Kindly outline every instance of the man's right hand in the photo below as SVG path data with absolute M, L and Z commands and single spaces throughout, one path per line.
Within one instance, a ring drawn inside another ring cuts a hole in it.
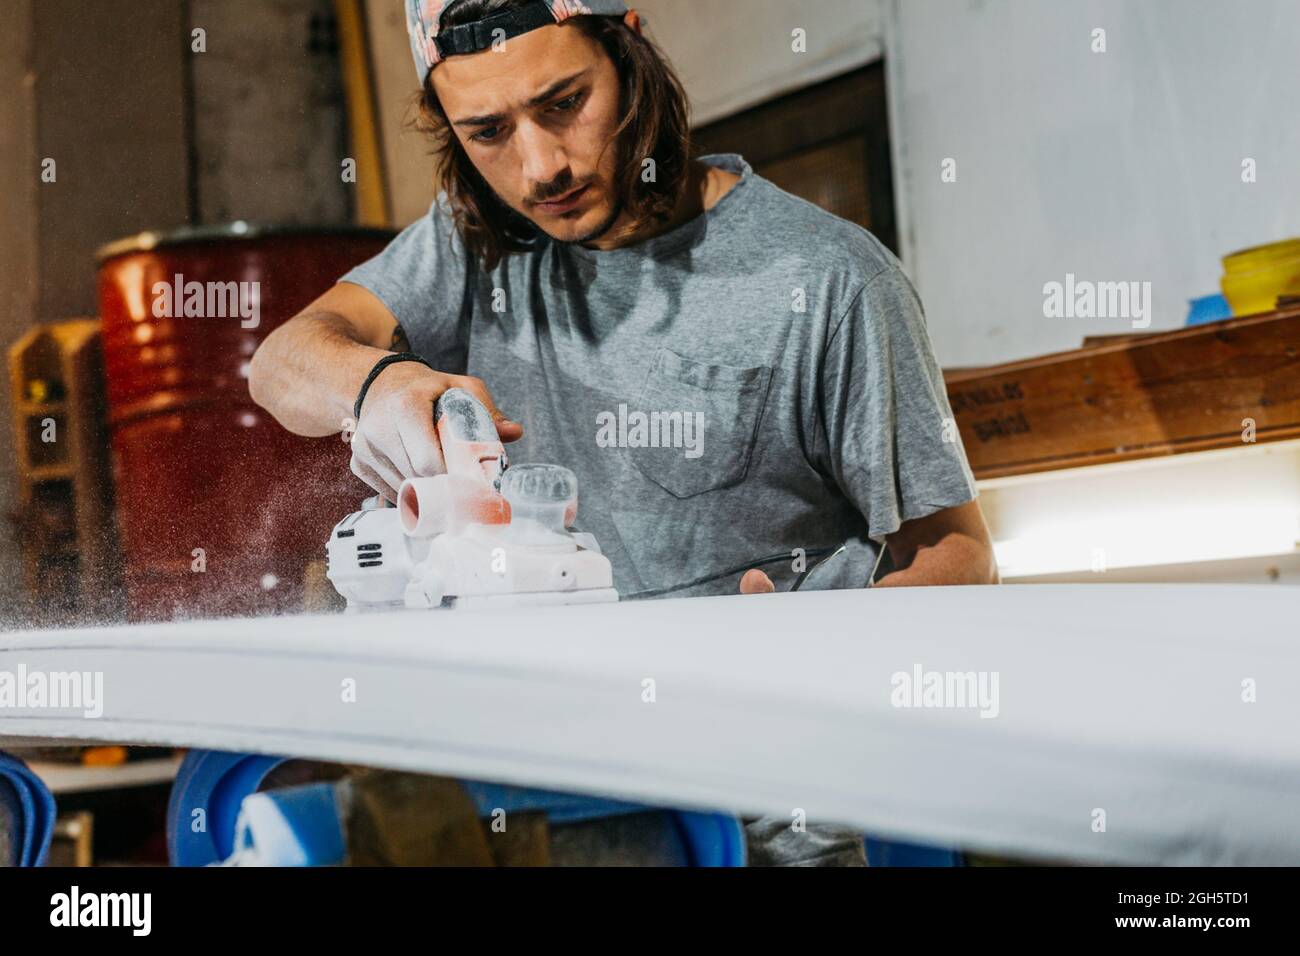
M 515 441 L 524 434 L 521 426 L 509 421 L 497 408 L 484 383 L 477 378 L 439 373 L 417 362 L 399 362 L 384 368 L 372 383 L 363 402 L 359 423 L 350 421 L 358 389 L 377 362 L 395 350 L 410 350 L 396 318 L 379 298 L 360 286 L 340 281 L 288 322 L 271 331 L 250 360 L 249 387 L 251 398 L 294 434 L 316 437 L 339 434 L 340 426 L 352 433 L 352 472 L 393 503 L 399 486 L 408 477 L 434 476 L 446 470 L 433 419 L 434 403 L 447 389 L 459 386 L 473 393 L 493 415 L 502 441 Z
M 474 394 L 491 413 L 502 442 L 512 442 L 523 436 L 523 426 L 509 420 L 496 406 L 483 381 L 477 378 L 440 373 L 416 362 L 399 362 L 384 368 L 367 391 L 351 442 L 352 451 L 351 468 L 355 475 L 391 502 L 396 503 L 397 489 L 406 478 L 439 475 L 446 469 L 433 417 L 435 401 L 448 389 L 460 387 Z

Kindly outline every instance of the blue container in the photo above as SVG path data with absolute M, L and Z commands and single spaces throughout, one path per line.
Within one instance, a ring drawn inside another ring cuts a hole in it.
M 1190 300 L 1190 308 L 1185 325 L 1192 326 L 1213 322 L 1232 317 L 1232 309 L 1223 294 L 1213 294 Z

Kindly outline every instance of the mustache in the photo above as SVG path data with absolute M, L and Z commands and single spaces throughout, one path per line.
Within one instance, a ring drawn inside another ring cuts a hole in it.
M 535 188 L 529 200 L 530 205 L 552 201 L 565 195 L 584 185 L 589 185 L 591 181 L 579 183 L 571 173 L 566 173 L 549 183 L 543 184 Z

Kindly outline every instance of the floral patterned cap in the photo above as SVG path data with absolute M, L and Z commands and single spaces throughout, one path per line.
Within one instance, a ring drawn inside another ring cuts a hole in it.
M 572 17 L 582 15 L 622 16 L 629 10 L 624 0 L 532 0 L 526 5 L 467 24 L 443 29 L 441 23 L 443 13 L 457 0 L 404 0 L 411 48 L 421 85 L 434 65 L 449 56 L 477 52 L 489 48 L 494 42 L 523 34 L 545 25 L 563 22 Z

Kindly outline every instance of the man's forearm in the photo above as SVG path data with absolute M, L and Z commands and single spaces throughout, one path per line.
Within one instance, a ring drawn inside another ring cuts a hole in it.
M 974 537 L 958 533 L 950 533 L 932 545 L 919 548 L 906 568 L 890 573 L 876 582 L 875 587 L 889 587 L 996 584 L 1000 581 L 993 553 L 988 544 Z
M 387 351 L 358 342 L 353 327 L 343 316 L 322 312 L 298 317 L 273 331 L 261 345 L 251 360 L 249 381 L 250 395 L 257 404 L 268 411 L 287 429 L 297 434 L 316 437 L 342 431 L 351 417 L 353 401 L 367 374 Z

